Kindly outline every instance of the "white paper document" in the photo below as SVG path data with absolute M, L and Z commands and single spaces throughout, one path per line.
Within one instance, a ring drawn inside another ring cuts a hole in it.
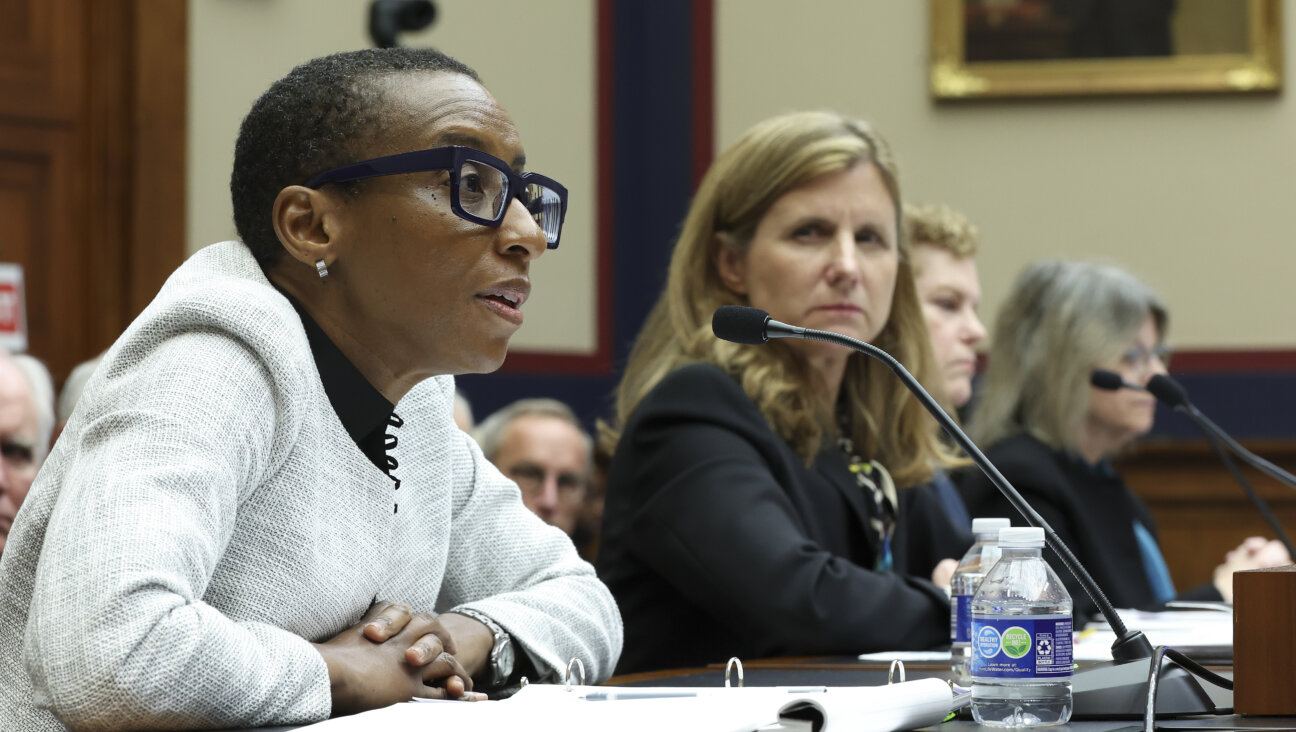
M 952 707 L 953 693 L 947 683 L 936 678 L 872 687 L 754 687 L 738 688 L 644 687 L 598 687 L 531 684 L 506 701 L 405 703 L 352 716 L 332 719 L 304 729 L 343 732 L 382 728 L 390 730 L 459 729 L 543 732 L 593 731 L 656 732 L 667 729 L 683 732 L 751 732 L 776 723 L 782 718 L 817 717 L 824 720 L 823 732 L 888 732 L 938 724 Z M 612 700 L 586 700 L 619 694 L 623 697 Z
M 949 650 L 943 651 L 891 651 L 860 654 L 858 660 L 865 662 L 889 663 L 895 659 L 906 663 L 933 663 L 948 662 L 950 658 Z
M 1233 644 L 1233 613 L 1214 609 L 1155 612 L 1132 610 L 1118 610 L 1119 614 L 1129 629 L 1142 631 L 1154 646 L 1167 646 L 1181 650 L 1206 647 L 1231 648 Z M 1074 660 L 1101 661 L 1112 660 L 1111 647 L 1116 635 L 1105 622 L 1089 624 L 1078 636 L 1073 653 Z

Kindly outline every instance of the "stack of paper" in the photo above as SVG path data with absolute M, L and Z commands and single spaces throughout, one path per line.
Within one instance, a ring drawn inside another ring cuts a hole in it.
M 1203 649 L 1213 649 L 1230 656 L 1233 643 L 1233 615 L 1231 610 L 1208 609 L 1204 610 L 1176 610 L 1161 612 L 1150 612 L 1134 610 L 1118 610 L 1119 614 L 1129 629 L 1142 631 L 1154 646 L 1168 646 L 1192 655 Z M 1116 635 L 1104 621 L 1089 624 L 1078 636 L 1073 653 L 1075 661 L 1112 661 L 1111 647 Z

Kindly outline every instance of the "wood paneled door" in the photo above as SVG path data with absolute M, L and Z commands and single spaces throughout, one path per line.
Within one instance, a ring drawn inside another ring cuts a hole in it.
M 153 296 L 184 255 L 187 4 L 184 0 L 0 0 L 0 262 L 18 262 L 25 270 L 29 352 L 47 362 L 59 384 L 73 366 L 105 349 Z

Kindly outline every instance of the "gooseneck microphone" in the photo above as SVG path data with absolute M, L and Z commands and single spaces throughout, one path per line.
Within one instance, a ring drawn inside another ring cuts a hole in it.
M 722 306 L 713 313 L 713 333 L 722 340 L 750 345 L 760 345 L 772 338 L 807 338 L 807 329 L 790 325 L 774 320 L 764 311 L 753 307 L 735 306 Z
M 1241 445 L 1190 402 L 1186 390 L 1175 379 L 1163 374 L 1156 374 L 1149 381 L 1147 388 L 1159 401 L 1187 415 L 1205 432 L 1211 433 L 1228 446 L 1236 455 L 1261 472 L 1292 488 L 1296 488 L 1296 477 L 1265 459 L 1254 454 Z
M 1170 377 L 1162 374 L 1155 374 L 1149 381 L 1147 388 L 1125 382 L 1119 375 L 1111 371 L 1095 370 L 1091 376 L 1091 384 L 1096 387 L 1112 391 L 1127 388 L 1149 392 L 1160 402 L 1188 416 L 1200 429 L 1215 453 L 1237 483 L 1241 486 L 1248 498 L 1287 550 L 1291 556 L 1296 557 L 1296 550 L 1282 526 L 1267 504 L 1254 489 L 1225 450 L 1225 444 L 1250 464 L 1269 474 L 1247 456 L 1264 463 L 1275 471 L 1283 473 L 1280 469 L 1247 451 L 1191 404 L 1183 387 Z M 1279 476 L 1274 476 L 1282 482 L 1293 485 Z
M 1189 401 L 1186 390 L 1174 379 L 1164 374 L 1154 374 L 1149 380 L 1147 390 L 1161 402 L 1173 408 L 1185 407 L 1189 405 Z
M 1026 501 L 908 370 L 887 352 L 868 343 L 835 333 L 792 326 L 774 320 L 764 311 L 756 308 L 737 306 L 725 306 L 718 309 L 713 316 L 713 331 L 720 339 L 745 344 L 760 344 L 771 338 L 791 337 L 823 341 L 844 346 L 880 361 L 890 369 L 938 422 L 944 430 L 972 459 L 986 476 L 1031 525 L 1043 529 L 1048 543 L 1088 593 L 1117 636 L 1112 648 L 1113 658 L 1118 662 L 1152 657 L 1152 647 L 1141 631 L 1129 631 L 1104 593 L 1052 528 Z
M 1111 652 L 1118 665 L 1077 672 L 1073 682 L 1073 718 L 1143 718 L 1153 707 L 1147 694 L 1150 687 L 1157 689 L 1155 711 L 1159 714 L 1198 714 L 1214 712 L 1215 705 L 1194 678 L 1181 668 L 1172 668 L 1161 673 L 1157 687 L 1152 685 L 1160 667 L 1152 660 L 1153 648 L 1142 632 L 1129 630 L 1104 593 L 1057 534 L 1027 502 L 907 369 L 888 353 L 876 346 L 836 333 L 794 326 L 771 319 L 766 312 L 752 307 L 722 306 L 713 315 L 713 333 L 723 340 L 758 346 L 771 338 L 798 338 L 816 340 L 841 345 L 881 362 L 891 370 L 957 444 L 1031 525 L 1043 529 L 1048 543 L 1094 601 L 1116 636 Z M 1215 675 L 1173 649 L 1164 650 L 1182 666 L 1208 678 Z M 1215 677 L 1212 682 L 1231 688 L 1231 682 Z

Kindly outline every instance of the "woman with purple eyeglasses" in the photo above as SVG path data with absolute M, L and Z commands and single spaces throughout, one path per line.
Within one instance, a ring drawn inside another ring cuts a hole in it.
M 558 244 L 568 194 L 558 182 L 524 171 L 522 139 L 507 113 L 464 64 L 430 49 L 386 49 L 339 54 L 310 61 L 277 82 L 257 101 L 239 131 L 231 187 L 240 240 L 215 244 L 190 257 L 104 357 L 20 512 L 0 567 L 0 717 L 22 729 L 246 727 L 304 723 L 417 698 L 477 699 L 527 678 L 554 679 L 577 657 L 593 683 L 609 676 L 621 650 L 621 620 L 610 595 L 562 533 L 537 519 L 452 419 L 455 374 L 498 369 L 531 290 L 530 263 Z

